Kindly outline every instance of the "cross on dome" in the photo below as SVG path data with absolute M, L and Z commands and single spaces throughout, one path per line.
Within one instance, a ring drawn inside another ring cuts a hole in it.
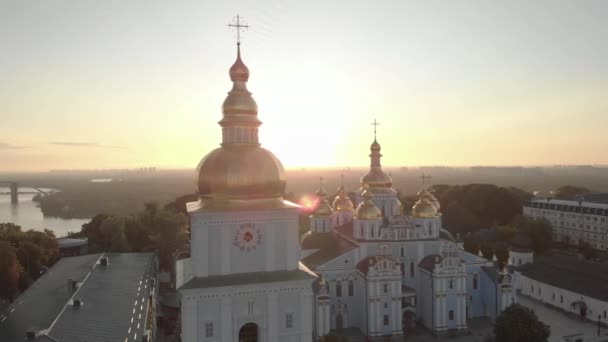
M 372 127 L 373 125 L 374 127 L 374 140 L 376 140 L 377 130 L 377 126 L 381 125 L 380 124 L 375 118 L 372 124 L 371 122 Z
M 240 33 L 243 32 L 251 26 L 241 22 L 242 17 L 238 14 L 237 15 L 233 20 L 233 24 L 226 25 L 230 28 L 234 28 L 237 34 L 237 45 L 240 45 Z

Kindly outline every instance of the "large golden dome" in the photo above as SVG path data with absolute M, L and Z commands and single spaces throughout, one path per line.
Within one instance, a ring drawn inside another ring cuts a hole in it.
M 201 197 L 220 197 L 240 199 L 280 197 L 284 194 L 285 186 L 284 169 L 280 161 L 269 151 L 258 146 L 239 145 L 235 146 L 223 146 L 212 151 L 203 158 L 197 167 L 198 191 Z
M 246 86 L 249 75 L 249 70 L 241 60 L 240 51 L 240 45 L 237 45 L 237 59 L 230 69 L 230 76 L 233 86 L 222 106 L 223 118 L 219 123 L 222 128 L 222 146 L 210 152 L 199 163 L 196 173 L 196 180 L 198 192 L 201 198 L 213 199 L 238 200 L 279 198 L 284 194 L 285 186 L 284 169 L 280 161 L 269 151 L 260 147 L 258 140 L 258 128 L 261 124 L 257 117 L 257 106 Z
M 354 214 L 357 219 L 370 220 L 374 220 L 382 218 L 382 214 L 377 206 L 373 203 L 373 196 L 367 188 L 362 194 L 363 201 L 359 204 Z

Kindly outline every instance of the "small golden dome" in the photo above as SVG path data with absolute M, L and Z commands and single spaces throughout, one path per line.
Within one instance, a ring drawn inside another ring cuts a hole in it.
M 340 190 L 338 193 L 332 204 L 333 209 L 339 211 L 352 211 L 354 210 L 354 206 L 352 201 L 351 200 L 347 195 L 345 190 L 342 187 L 338 189 Z
M 371 152 L 369 156 L 370 156 L 371 163 L 369 172 L 361 178 L 361 185 L 363 189 L 370 188 L 392 188 L 392 181 L 391 177 L 384 173 L 381 167 L 380 160 L 382 156 L 380 152 L 381 147 L 375 138 L 370 147 Z
M 316 208 L 314 209 L 313 214 L 315 216 L 324 217 L 329 216 L 331 215 L 333 211 L 329 203 L 326 198 L 327 192 L 323 189 L 322 185 L 316 193 L 318 197 L 318 203 Z
M 240 43 L 237 43 L 237 58 L 236 60 L 229 70 L 229 74 L 232 81 L 238 81 L 247 82 L 249 77 L 249 70 L 247 66 L 243 62 L 241 58 L 240 49 Z
M 213 198 L 218 196 L 228 199 L 247 199 L 280 197 L 284 195 L 285 185 L 284 168 L 279 160 L 269 151 L 258 146 L 250 145 L 229 145 L 213 150 L 202 159 L 197 168 L 196 174 L 199 196 Z
M 329 203 L 326 199 L 322 199 L 316 208 L 313 213 L 314 216 L 329 216 L 331 215 L 333 211 Z
M 439 211 L 440 209 L 440 204 L 436 197 L 431 193 L 429 193 L 429 200 L 434 207 Z
M 366 189 L 361 195 L 364 200 L 359 204 L 354 214 L 357 219 L 368 220 L 374 220 L 382 218 L 382 214 L 378 208 L 373 201 L 373 195 L 370 191 Z
M 430 202 L 428 198 L 422 197 L 416 202 L 412 208 L 412 216 L 420 218 L 427 218 L 436 217 L 438 212 L 437 208 Z

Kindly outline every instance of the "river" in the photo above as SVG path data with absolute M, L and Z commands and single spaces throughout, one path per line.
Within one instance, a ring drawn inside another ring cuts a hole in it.
M 28 192 L 28 194 L 19 194 L 19 201 L 18 205 L 12 205 L 10 199 L 10 189 L 6 187 L 0 187 L 0 223 L 9 222 L 21 226 L 23 231 L 31 229 L 38 230 L 48 229 L 55 232 L 56 237 L 66 236 L 68 232 L 76 232 L 80 231 L 83 224 L 90 221 L 87 219 L 66 219 L 50 217 L 44 217 L 41 211 L 32 200 L 34 194 L 29 194 L 36 190 L 24 187 L 19 187 L 20 192 Z

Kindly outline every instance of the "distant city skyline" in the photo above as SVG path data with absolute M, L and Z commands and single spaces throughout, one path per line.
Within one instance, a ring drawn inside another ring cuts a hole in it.
M 581 2 L 557 0 L 494 2 L 475 0 L 454 2 L 438 1 L 255 1 L 114 1 L 72 0 L 55 1 L 11 0 L 0 2 L 0 39 L 3 43 L 0 66 L 0 171 L 44 171 L 53 169 L 194 168 L 202 157 L 220 143 L 221 105 L 231 86 L 227 71 L 236 57 L 235 35 L 226 26 L 238 12 L 251 26 L 242 39 L 243 59 L 251 71 L 249 88 L 259 106 L 261 145 L 274 152 L 287 168 L 361 167 L 369 164 L 369 146 L 373 140 L 372 120 L 379 120 L 378 135 L 385 166 L 437 165 L 441 166 L 598 165 L 608 165 L 608 133 L 608 28 L 604 21 L 608 2 L 598 0 Z

